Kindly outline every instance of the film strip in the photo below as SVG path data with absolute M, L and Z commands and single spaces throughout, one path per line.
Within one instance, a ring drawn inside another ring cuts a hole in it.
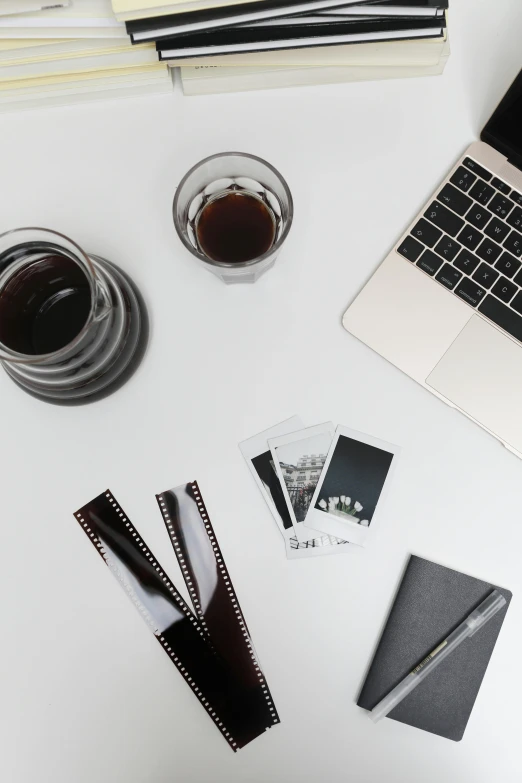
M 279 718 L 256 654 L 226 566 L 197 484 L 190 483 L 156 496 L 196 612 L 191 610 L 117 502 L 110 491 L 104 492 L 74 514 L 76 518 L 98 552 L 138 609 L 143 618 L 233 750 L 237 751 L 278 722 Z
M 216 651 L 236 672 L 246 686 L 255 690 L 259 699 L 258 709 L 261 715 L 264 711 L 269 726 L 279 722 L 279 718 L 253 645 L 251 637 L 200 491 L 196 482 L 163 492 L 156 496 L 186 584 L 198 617 L 208 631 Z M 212 583 L 208 582 L 208 570 L 205 564 L 215 561 L 215 570 Z

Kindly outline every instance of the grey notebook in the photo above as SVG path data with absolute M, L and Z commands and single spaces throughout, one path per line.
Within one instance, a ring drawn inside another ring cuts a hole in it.
M 361 707 L 370 710 L 465 618 L 495 587 L 506 599 L 507 605 L 471 638 L 466 640 L 450 655 L 411 693 L 387 715 L 393 719 L 455 741 L 461 740 L 477 696 L 512 596 L 510 591 L 416 556 L 411 556 L 387 622 L 357 703 Z

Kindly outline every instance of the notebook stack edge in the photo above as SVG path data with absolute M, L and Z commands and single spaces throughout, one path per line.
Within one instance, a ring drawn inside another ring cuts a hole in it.
M 172 74 L 166 64 L 159 62 L 154 43 L 146 43 L 133 46 L 124 25 L 115 19 L 110 0 L 72 0 L 64 7 L 0 16 L 0 112 L 97 100 L 172 92 L 173 88 Z
M 449 55 L 442 55 L 437 64 L 409 66 L 401 65 L 385 66 L 322 66 L 308 65 L 296 67 L 283 66 L 236 66 L 228 68 L 224 66 L 213 66 L 181 67 L 181 75 L 183 91 L 186 96 L 190 96 L 272 89 L 305 86 L 316 86 L 330 84 L 433 76 L 443 74 Z
M 18 12 L 0 16 L 0 109 L 52 104 L 86 98 L 90 89 L 99 98 L 132 93 L 134 84 L 141 93 L 173 90 L 173 71 L 178 68 L 184 95 L 195 95 L 371 80 L 419 77 L 443 73 L 449 54 L 445 0 L 394 0 L 393 4 L 385 0 L 190 0 L 65 0 L 62 6 L 38 10 L 38 0 L 31 0 Z M 129 22 L 128 15 L 135 15 L 135 21 Z

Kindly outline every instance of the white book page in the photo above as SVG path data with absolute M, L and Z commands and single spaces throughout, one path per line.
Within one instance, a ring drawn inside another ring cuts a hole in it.
M 43 10 L 47 8 L 54 8 L 58 6 L 65 7 L 70 4 L 70 0 L 0 0 L 0 16 L 12 14 L 18 14 Z
M 110 0 L 74 0 L 74 4 L 65 3 L 64 7 L 58 7 L 50 0 L 49 8 L 45 9 L 45 3 L 37 3 L 37 9 L 27 13 L 18 13 L 7 16 L 0 15 L 0 28 L 9 27 L 54 27 L 80 25 L 86 25 L 95 26 L 100 25 L 121 26 L 122 23 L 115 19 Z
M 230 54 L 222 56 L 202 57 L 192 60 L 190 65 L 194 67 L 215 66 L 237 67 L 264 66 L 271 68 L 275 66 L 292 67 L 319 66 L 359 66 L 370 67 L 408 66 L 417 65 L 421 66 L 436 65 L 443 54 L 449 54 L 449 46 L 446 38 L 425 39 L 353 44 L 330 47 L 311 47 L 307 49 L 280 50 L 275 52 L 253 52 L 242 54 Z M 170 66 L 186 65 L 186 61 L 169 61 Z

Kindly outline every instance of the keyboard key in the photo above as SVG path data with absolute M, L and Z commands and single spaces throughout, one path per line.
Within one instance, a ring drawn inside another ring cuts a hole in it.
M 414 237 L 422 242 L 429 247 L 433 247 L 442 235 L 441 231 L 424 219 L 420 219 L 410 233 Z
M 479 229 L 484 229 L 484 228 L 492 217 L 490 212 L 486 209 L 482 208 L 478 205 L 474 205 L 466 215 L 466 220 L 470 222 L 474 226 Z
M 477 255 L 481 258 L 487 261 L 492 264 L 496 261 L 502 252 L 502 248 L 497 244 L 490 239 L 486 237 L 476 251 Z
M 447 260 L 452 261 L 460 250 L 461 250 L 461 246 L 454 240 L 444 235 L 438 243 L 435 248 L 435 252 Z
M 462 282 L 459 282 L 454 291 L 457 296 L 458 296 L 469 304 L 475 307 L 477 306 L 486 293 L 486 290 L 468 278 L 463 278 Z
M 516 285 L 505 277 L 501 276 L 499 280 L 495 284 L 492 290 L 492 293 L 499 297 L 503 302 L 508 303 L 517 291 L 518 289 Z
M 452 185 L 448 183 L 443 188 L 437 197 L 439 201 L 450 207 L 453 211 L 462 216 L 467 212 L 473 203 L 471 199 L 463 193 L 458 190 Z
M 495 282 L 499 276 L 499 273 L 493 269 L 486 263 L 481 263 L 479 267 L 473 275 L 473 279 L 486 289 L 491 287 Z
M 522 211 L 519 207 L 515 207 L 508 217 L 506 222 L 513 227 L 517 229 L 522 229 Z
M 491 201 L 488 206 L 489 209 L 500 217 L 502 218 L 506 218 L 510 211 L 513 209 L 514 205 L 510 200 L 503 196 L 498 193 Z
M 481 204 L 486 205 L 489 201 L 495 194 L 496 191 L 489 185 L 484 182 L 485 181 L 479 179 L 473 186 L 470 191 L 470 195 L 477 201 Z
M 464 246 L 471 250 L 474 250 L 482 239 L 483 239 L 483 235 L 477 230 L 470 225 L 465 225 L 460 233 L 457 238 Z
M 471 275 L 475 271 L 479 264 L 479 260 L 473 254 L 468 251 L 463 249 L 454 262 L 454 266 L 458 269 L 464 273 Z
M 483 179 L 487 181 L 491 180 L 493 175 L 483 167 L 471 158 L 467 157 L 463 160 L 463 165 Z
M 423 251 L 424 249 L 423 245 L 411 236 L 407 236 L 404 240 L 401 245 L 397 248 L 397 252 L 410 261 L 415 262 Z
M 519 291 L 512 301 L 511 303 L 511 307 L 513 307 L 518 313 L 522 314 L 522 291 Z
M 475 181 L 477 177 L 464 167 L 460 166 L 459 167 L 452 176 L 450 180 L 454 185 L 464 192 L 467 192 L 471 186 Z
M 453 237 L 457 235 L 464 225 L 464 221 L 437 201 L 434 201 L 423 215 L 425 217 L 446 233 Z
M 522 254 L 522 235 L 516 231 L 512 231 L 509 236 L 504 243 L 504 248 L 517 257 L 520 257 Z
M 489 223 L 485 229 L 485 234 L 486 234 L 497 242 L 502 243 L 509 233 L 510 229 L 506 224 L 498 218 L 494 217 Z
M 522 287 L 522 268 L 516 275 L 514 279 L 514 281 L 517 285 Z
M 522 317 L 518 316 L 514 311 L 502 303 L 489 293 L 477 309 L 493 322 L 518 340 L 522 342 Z
M 449 289 L 452 290 L 462 277 L 462 274 L 449 264 L 445 264 L 435 277 L 435 279 Z
M 510 195 L 510 199 L 512 200 L 517 204 L 518 204 L 522 206 L 522 194 L 518 193 L 517 191 L 513 190 Z
M 495 177 L 491 181 L 491 185 L 496 188 L 504 194 L 508 195 L 511 191 L 511 187 L 501 180 Z
M 521 263 L 515 258 L 511 254 L 504 252 L 496 263 L 495 268 L 499 270 L 502 274 L 510 278 L 520 269 Z
M 437 272 L 442 265 L 443 262 L 441 258 L 436 255 L 430 250 L 425 250 L 423 254 L 417 262 L 417 266 L 419 266 L 424 271 L 428 274 L 432 276 Z

